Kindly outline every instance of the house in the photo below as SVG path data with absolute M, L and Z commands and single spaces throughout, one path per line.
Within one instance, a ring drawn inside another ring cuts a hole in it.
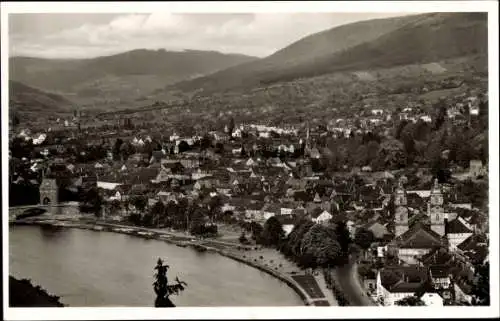
M 486 172 L 481 160 L 470 160 L 469 167 L 469 172 L 471 176 L 476 177 L 480 176 L 485 175 L 485 171 Z
M 121 184 L 117 183 L 113 183 L 109 182 L 98 181 L 97 183 L 97 187 L 100 188 L 107 190 L 114 190 Z M 83 185 L 84 185 L 83 181 L 82 184 Z
M 394 306 L 396 301 L 398 301 L 406 297 L 415 295 L 416 292 L 427 292 L 425 285 L 428 279 L 427 270 L 416 266 L 398 266 L 394 267 L 387 267 L 379 270 L 377 276 L 376 293 L 377 301 L 383 306 Z
M 402 261 L 408 264 L 418 264 L 418 259 L 427 254 L 434 248 L 442 246 L 442 237 L 427 226 L 422 224 L 421 222 L 416 222 L 411 228 L 395 239 L 395 243 L 397 244 L 398 252 L 398 258 Z
M 427 115 L 422 115 L 424 116 L 420 116 L 420 120 L 421 120 L 427 123 L 431 123 L 432 121 L 432 120 L 431 116 Z
M 294 227 L 294 220 L 293 216 L 289 215 L 283 215 L 277 217 L 280 222 L 285 233 L 285 236 L 288 236 L 290 234 Z
M 365 224 L 365 228 L 373 233 L 375 239 L 378 240 L 382 240 L 386 239 L 392 235 L 387 229 L 387 227 L 382 224 L 378 222 L 374 222 L 366 225 Z
M 449 222 L 446 226 L 447 231 L 446 235 L 450 249 L 451 250 L 455 249 L 459 245 L 473 234 L 473 227 L 468 223 L 461 217 L 457 217 L 457 218 Z
M 180 164 L 185 168 L 193 169 L 194 168 L 199 168 L 200 164 L 200 160 L 197 158 L 183 158 L 179 160 Z
M 426 292 L 420 298 L 425 304 L 427 306 L 437 306 L 441 307 L 444 305 L 444 301 L 443 299 L 438 293 Z
M 255 202 L 257 203 L 251 203 L 246 205 L 245 212 L 245 217 L 247 220 L 254 221 L 262 221 L 263 219 L 262 207 L 263 207 L 261 203 Z
M 316 211 L 316 213 L 312 213 L 311 216 L 312 221 L 317 224 L 325 224 L 329 222 L 333 217 L 333 215 L 326 211 L 327 210 L 320 212 L 321 211 Z
M 280 207 L 274 204 L 268 203 L 266 203 L 262 209 L 262 211 L 263 219 L 266 220 L 273 216 L 278 215 L 276 214 L 280 212 Z
M 488 258 L 488 241 L 485 235 L 479 234 L 473 234 L 456 247 L 456 251 L 461 254 L 468 258 L 473 264 L 481 264 L 485 262 Z
M 205 177 L 198 179 L 196 183 L 194 184 L 194 188 L 198 190 L 205 188 L 206 189 L 215 188 L 215 186 L 219 184 L 219 183 L 218 179 L 212 176 L 205 176 Z
M 451 278 L 450 267 L 447 265 L 432 265 L 430 266 L 429 267 L 429 273 L 434 289 L 438 290 L 445 289 L 449 289 L 451 286 Z

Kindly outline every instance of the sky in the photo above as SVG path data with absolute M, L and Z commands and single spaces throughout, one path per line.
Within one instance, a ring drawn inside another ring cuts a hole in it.
M 149 14 L 119 14 L 35 13 L 9 14 L 8 20 L 9 32 L 9 56 L 24 56 L 48 58 L 88 58 L 115 54 L 136 49 L 163 49 L 175 51 L 181 51 L 185 49 L 206 50 L 213 50 L 225 53 L 237 53 L 260 57 L 265 57 L 308 35 L 341 25 L 358 21 L 405 15 L 400 13 L 267 13 L 215 14 L 211 13 L 193 14 L 176 14 L 160 12 Z

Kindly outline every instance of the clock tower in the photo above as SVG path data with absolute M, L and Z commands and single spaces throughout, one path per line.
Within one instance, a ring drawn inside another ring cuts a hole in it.
M 395 209 L 395 236 L 398 237 L 409 229 L 408 222 L 408 216 L 407 201 L 406 192 L 402 184 L 401 179 L 398 183 L 398 187 L 396 188 L 394 197 Z
M 428 215 L 430 219 L 431 223 L 431 229 L 437 233 L 442 236 L 445 234 L 445 215 L 443 207 L 444 201 L 442 192 L 437 180 L 435 178 L 434 184 L 431 191 L 428 209 Z

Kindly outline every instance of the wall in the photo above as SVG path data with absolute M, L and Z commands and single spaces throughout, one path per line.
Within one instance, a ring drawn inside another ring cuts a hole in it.
M 451 233 L 447 235 L 448 240 L 450 249 L 454 249 L 461 243 L 470 236 L 473 234 L 471 233 L 455 233 L 451 234 Z
M 418 262 L 416 258 L 414 257 L 420 257 L 430 252 L 430 249 L 408 249 L 402 248 L 404 249 L 399 249 L 398 254 L 398 258 L 403 261 L 409 264 L 417 264 Z

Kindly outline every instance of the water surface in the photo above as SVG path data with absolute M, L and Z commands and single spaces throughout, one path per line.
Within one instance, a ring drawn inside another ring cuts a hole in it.
M 63 303 L 73 307 L 122 306 L 151 307 L 154 301 L 153 282 L 153 269 L 159 256 L 171 266 L 168 274 L 170 279 L 177 277 L 188 283 L 188 287 L 181 295 L 171 297 L 177 306 L 299 306 L 303 304 L 299 296 L 285 284 L 265 273 L 225 257 L 213 253 L 205 252 L 201 253 L 189 248 L 183 248 L 157 240 L 148 240 L 122 234 L 65 228 L 29 226 L 9 226 L 9 274 L 17 278 L 30 278 L 34 284 L 40 285 L 50 293 L 60 296 Z

